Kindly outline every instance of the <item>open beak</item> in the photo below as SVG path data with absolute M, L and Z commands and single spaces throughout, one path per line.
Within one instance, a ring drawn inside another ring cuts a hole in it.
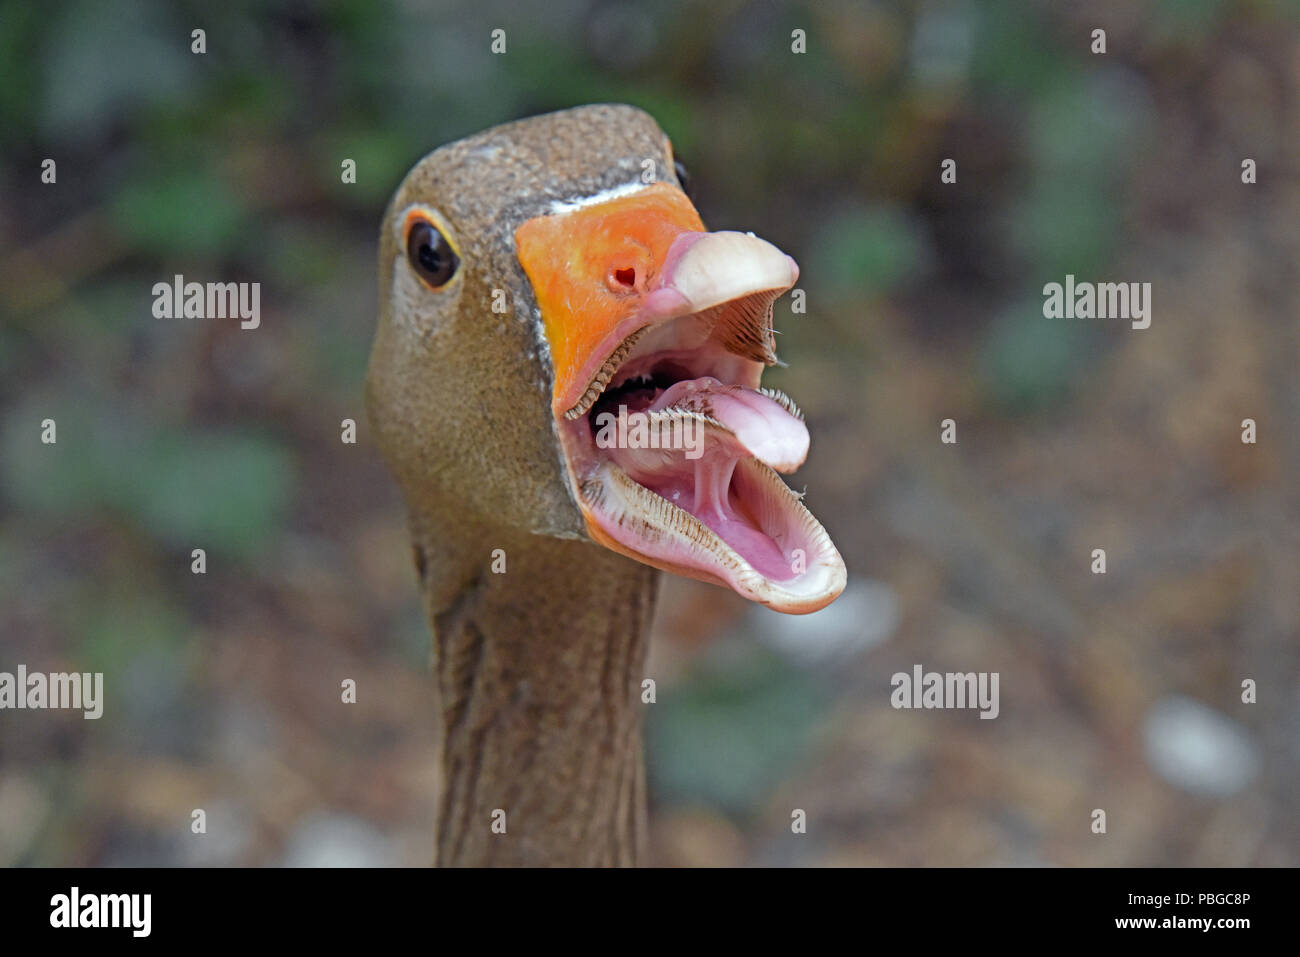
M 517 253 L 537 297 L 554 369 L 553 413 L 571 480 L 590 535 L 605 546 L 662 569 L 723 585 L 781 612 L 804 613 L 822 608 L 842 592 L 846 577 L 843 562 L 825 530 L 776 474 L 795 470 L 807 456 L 809 436 L 798 409 L 784 394 L 759 386 L 763 367 L 776 362 L 772 316 L 773 301 L 794 285 L 799 271 L 793 259 L 750 233 L 706 232 L 695 209 L 679 189 L 657 183 L 633 193 L 531 219 L 516 230 Z

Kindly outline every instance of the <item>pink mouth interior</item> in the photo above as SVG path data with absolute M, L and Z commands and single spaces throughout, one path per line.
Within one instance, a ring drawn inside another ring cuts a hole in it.
M 774 399 L 740 384 L 727 384 L 710 375 L 690 377 L 690 371 L 670 358 L 660 358 L 638 375 L 623 375 L 594 405 L 589 416 L 593 427 L 602 413 L 683 411 L 709 417 L 712 424 L 690 416 L 689 427 L 700 430 L 686 448 L 602 448 L 596 453 L 621 468 L 634 481 L 694 516 L 723 540 L 765 578 L 785 583 L 797 577 L 792 549 L 810 549 L 801 530 L 741 461 L 753 458 L 783 472 L 801 465 L 808 449 L 808 433 L 804 423 Z M 703 455 L 692 457 L 698 449 L 701 431 Z
M 736 468 L 738 456 L 725 453 L 713 454 L 707 452 L 703 457 L 688 464 L 694 468 L 694 475 L 683 470 L 654 475 L 644 475 L 628 472 L 633 479 L 696 517 L 736 551 L 757 571 L 769 580 L 784 582 L 796 578 L 792 558 L 784 554 L 774 538 L 764 529 L 745 506 L 743 497 L 744 477 Z

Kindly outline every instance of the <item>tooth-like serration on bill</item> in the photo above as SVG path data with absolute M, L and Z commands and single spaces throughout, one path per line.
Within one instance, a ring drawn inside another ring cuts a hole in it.
M 757 391 L 761 394 L 771 399 L 779 404 L 783 409 L 796 418 L 803 421 L 805 417 L 800 409 L 797 405 L 788 395 L 781 391 L 773 388 L 764 387 L 760 387 Z
M 774 302 L 784 291 L 784 287 L 756 291 L 702 310 L 695 314 L 709 331 L 709 337 L 731 354 L 767 365 L 776 364 L 775 337 L 772 320 Z M 600 370 L 588 385 L 581 399 L 564 413 L 566 420 L 575 420 L 586 413 L 607 387 L 642 336 L 652 327 L 650 323 L 628 336 L 603 363 Z
M 679 419 L 693 419 L 710 426 L 715 427 L 728 434 L 734 434 L 726 425 L 715 418 L 703 413 L 689 409 L 674 406 L 660 410 L 647 410 L 644 414 L 648 416 L 652 424 L 667 424 Z
M 785 290 L 774 289 L 756 292 L 703 311 L 700 316 L 714 324 L 713 336 L 731 353 L 771 366 L 777 362 L 772 318 L 775 299 Z
M 623 342 L 608 358 L 587 388 L 579 402 L 564 413 L 566 420 L 576 420 L 587 412 L 603 392 L 611 379 L 648 327 L 643 327 L 630 335 Z
M 765 577 L 703 521 L 636 482 L 615 465 L 607 464 L 596 477 L 582 483 L 579 493 L 605 536 L 620 548 L 664 569 L 717 581 L 730 587 L 743 596 L 785 613 L 808 613 L 822 608 L 840 594 L 846 582 L 845 567 L 827 532 L 775 472 L 751 458 L 740 463 L 767 492 L 760 499 L 758 521 L 769 527 L 785 519 L 793 520 L 786 526 L 786 536 L 797 535 L 796 543 L 806 554 L 806 569 L 789 581 L 777 581 Z
M 588 506 L 611 525 L 640 540 L 632 543 L 615 538 L 621 545 L 639 550 L 647 546 L 661 546 L 643 554 L 662 563 L 671 563 L 670 545 L 682 554 L 680 563 L 702 571 L 707 568 L 720 582 L 730 585 L 742 580 L 750 589 L 763 583 L 763 577 L 696 517 L 630 479 L 621 469 L 612 466 L 602 469 L 600 477 L 583 483 L 581 493 Z

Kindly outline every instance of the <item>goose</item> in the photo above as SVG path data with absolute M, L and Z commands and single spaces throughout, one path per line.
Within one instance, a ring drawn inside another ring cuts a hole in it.
M 433 637 L 432 661 L 439 730 L 434 845 L 437 865 L 610 866 L 644 863 L 647 843 L 646 783 L 641 741 L 646 649 L 660 569 L 720 585 L 781 613 L 810 613 L 830 603 L 845 587 L 845 565 L 825 530 L 779 477 L 805 461 L 809 435 L 798 409 L 784 394 L 760 386 L 762 370 L 775 362 L 772 305 L 798 278 L 795 260 L 752 233 L 707 231 L 683 187 L 685 175 L 657 121 L 638 108 L 605 103 L 513 121 L 441 147 L 418 161 L 397 188 L 383 218 L 379 247 L 379 315 L 367 373 L 366 408 L 374 439 L 407 504 L 415 570 Z M 689 433 L 701 439 L 689 448 L 673 440 Z

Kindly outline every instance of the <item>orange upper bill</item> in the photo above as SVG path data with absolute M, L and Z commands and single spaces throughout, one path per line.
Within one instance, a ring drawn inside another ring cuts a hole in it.
M 604 360 L 634 329 L 625 326 L 639 309 L 665 265 L 670 245 L 684 232 L 704 232 L 703 223 L 687 196 L 674 186 L 658 182 L 632 194 L 566 212 L 529 219 L 515 231 L 518 256 L 535 292 L 551 351 L 555 378 L 553 401 L 557 414 L 577 403 Z

